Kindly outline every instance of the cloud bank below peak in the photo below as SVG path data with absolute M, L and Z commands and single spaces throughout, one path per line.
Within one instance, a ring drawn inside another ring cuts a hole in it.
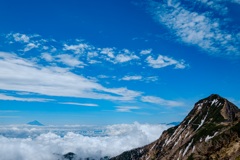
M 141 124 L 136 122 L 132 124 L 118 124 L 99 127 L 77 126 L 55 127 L 57 126 L 46 127 L 48 126 L 42 127 L 16 126 L 4 126 L 0 127 L 1 134 L 0 135 L 0 141 L 2 148 L 0 151 L 0 159 L 9 160 L 16 160 L 14 159 L 23 160 L 29 159 L 40 160 L 48 160 L 59 159 L 63 155 L 69 152 L 73 152 L 79 156 L 79 158 L 85 158 L 89 157 L 97 159 L 106 156 L 115 156 L 127 150 L 145 145 L 157 139 L 163 131 L 170 127 L 170 126 L 159 124 Z M 83 136 L 81 133 L 88 134 Z

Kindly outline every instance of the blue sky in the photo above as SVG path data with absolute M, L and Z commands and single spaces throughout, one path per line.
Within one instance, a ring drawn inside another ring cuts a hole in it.
M 0 104 L 0 124 L 7 124 L 24 123 L 36 119 L 46 124 L 101 124 L 130 123 L 137 121 L 143 123 L 157 123 L 177 121 L 181 121 L 191 109 L 196 101 L 213 93 L 217 93 L 238 105 L 240 104 L 240 87 L 239 83 L 240 73 L 240 29 L 239 25 L 240 1 L 236 0 L 197 0 L 193 2 L 185 0 L 166 0 L 158 1 L 148 0 L 144 1 L 134 0 L 107 0 L 103 1 L 91 0 L 46 1 L 14 0 L 2 0 L 0 4 Z

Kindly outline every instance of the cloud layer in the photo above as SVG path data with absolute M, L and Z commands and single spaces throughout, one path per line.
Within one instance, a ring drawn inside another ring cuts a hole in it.
M 0 81 L 1 81 L 0 88 L 6 90 L 22 91 L 35 93 L 52 96 L 80 97 L 81 98 L 105 99 L 112 100 L 130 100 L 137 96 L 138 96 L 142 93 L 134 91 L 124 88 L 106 88 L 99 84 L 91 80 L 79 75 L 73 73 L 66 70 L 61 70 L 61 68 L 49 67 L 42 66 L 13 54 L 2 52 L 0 52 L 0 67 L 1 65 L 0 72 L 1 76 Z
M 163 68 L 169 66 L 174 65 L 176 69 L 184 69 L 186 66 L 185 62 L 183 60 L 179 61 L 178 61 L 166 56 L 159 55 L 157 59 L 156 60 L 151 56 L 147 57 L 146 61 L 148 62 L 149 66 L 153 67 L 154 68 Z
M 12 46 L 16 44 L 21 44 L 17 51 L 18 52 L 22 52 L 25 54 L 35 51 L 43 55 L 40 57 L 47 62 L 56 63 L 60 63 L 66 66 L 71 68 L 76 67 L 82 67 L 87 66 L 91 64 L 97 64 L 103 62 L 109 62 L 118 65 L 124 64 L 128 63 L 128 65 L 144 65 L 146 57 L 144 56 L 153 54 L 152 49 L 147 49 L 141 50 L 137 53 L 126 48 L 122 49 L 118 49 L 114 47 L 105 47 L 101 48 L 96 46 L 91 45 L 83 40 L 76 40 L 72 42 L 58 42 L 53 39 L 44 39 L 39 35 L 35 34 L 29 35 L 18 33 L 11 33 L 7 34 L 4 40 Z M 177 62 L 179 61 L 172 58 L 170 58 Z M 169 66 L 168 64 L 164 67 Z M 183 63 L 182 65 L 187 65 Z
M 108 156 L 112 157 L 117 155 L 127 150 L 145 145 L 157 139 L 161 135 L 162 131 L 168 128 L 170 126 L 162 125 L 154 125 L 134 123 L 135 124 L 122 124 L 106 126 L 101 128 L 88 127 L 80 126 L 66 126 L 61 128 L 53 127 L 40 127 L 18 126 L 6 126 L 0 128 L 1 133 L 5 133 L 4 136 L 0 136 L 1 149 L 0 152 L 0 159 L 9 160 L 24 160 L 28 159 L 43 160 L 52 160 L 57 158 L 61 155 L 71 152 L 76 153 L 79 157 L 84 158 L 88 157 L 97 158 Z M 81 132 L 84 133 L 89 133 L 89 135 L 82 135 Z M 94 135 L 93 133 L 97 133 Z
M 0 89 L 11 92 L 0 93 L 0 100 L 9 100 L 31 102 L 43 102 L 52 101 L 54 96 L 61 97 L 66 97 L 83 98 L 114 101 L 123 101 L 127 102 L 136 101 L 141 101 L 145 93 L 141 91 L 133 90 L 126 87 L 115 87 L 111 85 L 104 86 L 99 79 L 104 78 L 121 81 L 129 81 L 154 82 L 158 80 L 158 76 L 150 76 L 149 72 L 138 75 L 131 75 L 127 69 L 125 73 L 105 76 L 97 75 L 94 71 L 99 69 L 99 73 L 112 73 L 113 68 L 118 69 L 122 67 L 132 67 L 140 69 L 149 67 L 153 70 L 171 66 L 175 69 L 184 69 L 187 65 L 183 60 L 179 60 L 163 55 L 158 55 L 157 59 L 154 58 L 152 49 L 141 50 L 137 53 L 128 49 L 118 49 L 114 47 L 108 47 L 102 48 L 94 46 L 82 40 L 77 39 L 72 42 L 58 42 L 53 39 L 44 39 L 39 35 L 35 34 L 29 35 L 18 33 L 9 33 L 3 38 L 6 45 L 10 45 L 14 52 L 0 52 L 0 79 Z M 63 104 L 85 106 L 98 106 L 98 104 L 87 103 L 61 102 Z M 19 95 L 18 92 L 24 92 L 30 94 L 27 96 Z M 49 96 L 52 98 L 35 98 L 41 96 Z M 86 75 L 83 73 L 91 73 Z M 14 91 L 16 94 L 12 94 Z
M 185 103 L 176 101 L 161 99 L 163 98 L 152 96 L 143 96 L 142 99 L 143 102 L 153 103 L 156 104 L 166 106 L 172 107 L 177 106 L 184 106 L 184 104 Z
M 187 1 L 171 0 L 161 1 L 163 2 L 149 1 L 149 11 L 157 22 L 167 27 L 172 33 L 178 37 L 178 40 L 188 44 L 197 46 L 211 54 L 218 55 L 225 55 L 238 56 L 240 55 L 239 40 L 240 30 L 238 26 L 231 26 L 229 18 L 227 14 L 229 9 L 228 7 L 228 3 L 234 3 L 234 5 L 239 5 L 239 1 L 229 1 L 229 2 L 221 0 L 214 1 L 210 0 Z

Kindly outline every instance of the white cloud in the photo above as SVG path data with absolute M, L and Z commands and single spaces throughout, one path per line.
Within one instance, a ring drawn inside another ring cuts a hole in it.
M 179 38 L 178 40 L 180 40 L 185 43 L 195 45 L 208 52 L 211 54 L 234 55 L 240 55 L 239 40 L 234 30 L 235 29 L 231 30 L 231 26 L 225 21 L 219 21 L 219 19 L 213 16 L 218 13 L 219 9 L 213 12 L 210 10 L 205 10 L 207 11 L 202 13 L 196 11 L 198 10 L 192 11 L 191 7 L 188 8 L 178 1 L 172 1 L 168 0 L 167 3 L 161 2 L 150 1 L 150 7 L 149 11 L 153 14 L 155 20 L 160 23 L 164 25 L 171 30 L 171 32 Z M 207 0 L 203 2 L 215 8 L 216 8 L 218 3 L 214 3 L 213 1 Z M 225 7 L 228 6 L 224 3 L 222 3 Z M 194 1 L 190 3 L 196 3 Z M 202 2 L 202 0 L 198 0 Z
M 126 88 L 122 87 L 123 88 L 112 88 L 104 89 L 104 91 L 114 94 L 121 96 L 123 97 L 119 97 L 120 99 L 118 100 L 132 100 L 137 97 L 139 97 L 142 93 L 142 92 L 130 90 Z M 114 99 L 117 100 L 119 99 Z M 110 96 L 109 98 L 111 98 Z
M 116 57 L 114 55 L 114 52 L 115 48 L 101 48 L 103 49 L 99 48 L 101 54 L 106 54 L 108 57 L 112 58 Z
M 54 59 L 52 55 L 48 53 L 42 53 L 41 56 L 41 58 L 47 61 L 48 62 L 52 62 Z
M 199 5 L 204 5 L 213 10 L 213 12 L 217 13 L 215 14 L 225 15 L 229 12 L 228 3 L 231 3 L 240 4 L 240 0 L 227 0 L 229 1 L 221 0 L 198 0 L 195 2 L 201 2 L 197 4 Z
M 101 64 L 103 62 L 96 60 L 89 60 L 88 63 L 91 64 Z
M 198 3 L 200 5 L 205 5 L 210 8 L 216 11 L 220 11 L 218 10 L 222 11 L 217 13 L 222 14 L 223 14 L 223 15 L 227 13 L 228 12 L 228 8 L 224 5 L 224 1 L 222 0 L 198 0 L 196 1 L 201 3 L 200 4 Z
M 115 60 L 117 60 L 114 62 L 121 63 L 122 63 L 130 61 L 134 59 L 138 59 L 140 58 L 135 55 L 130 55 L 130 56 L 122 54 L 120 54 L 118 55 L 117 56 Z
M 57 59 L 55 60 L 62 63 L 68 66 L 73 67 L 83 66 L 85 64 L 77 59 L 79 58 L 77 57 L 75 57 L 71 55 L 67 54 L 60 54 L 54 57 Z
M 179 61 L 178 61 L 166 56 L 159 55 L 157 59 L 155 61 L 155 58 L 154 60 L 152 56 L 148 56 L 146 60 L 149 65 L 150 66 L 154 68 L 161 68 L 169 66 L 174 65 L 176 69 L 184 69 L 186 67 L 186 63 L 185 65 L 183 60 Z
M 153 82 L 158 80 L 159 78 L 156 76 L 149 76 L 151 77 L 146 77 L 145 80 L 148 81 L 152 81 Z
M 69 54 L 60 54 L 53 56 L 51 54 L 47 53 L 42 53 L 41 56 L 41 58 L 47 61 L 48 62 L 59 62 L 66 65 L 70 67 L 83 67 L 85 64 L 83 62 L 79 61 L 79 58 Z
M 44 102 L 53 101 L 50 99 L 36 98 L 24 98 L 12 96 L 9 96 L 4 94 L 0 94 L 0 100 L 14 101 L 18 101 L 31 102 Z
M 159 79 L 158 76 L 155 76 L 145 77 L 138 75 L 134 75 L 136 76 L 125 76 L 120 79 L 120 80 L 129 81 L 140 81 L 151 82 L 149 81 L 153 82 L 158 80 Z
M 99 75 L 96 77 L 103 79 L 109 78 L 109 76 L 105 75 Z
M 83 98 L 104 99 L 111 100 L 132 100 L 141 95 L 143 93 L 136 91 L 130 90 L 126 88 L 107 88 L 97 83 L 82 76 L 73 73 L 69 71 L 65 70 L 65 72 L 59 72 L 53 67 L 47 67 L 36 64 L 35 63 L 11 53 L 0 52 L 0 75 L 1 73 L 0 82 L 0 89 L 7 90 L 20 91 L 36 93 L 45 95 L 54 96 L 80 97 Z
M 51 66 L 47 67 L 48 69 L 55 73 L 55 72 L 58 73 L 66 73 L 70 71 L 72 69 L 70 68 L 64 68 L 56 66 Z
M 29 43 L 28 43 L 24 49 L 23 51 L 26 52 L 31 50 L 35 48 L 38 48 L 39 46 L 39 44 Z
M 64 46 L 63 50 L 68 51 L 72 51 L 76 54 L 82 54 L 86 51 L 84 50 L 88 50 L 92 48 L 93 47 L 85 43 L 79 43 L 81 44 L 74 45 L 70 45 L 64 44 Z
M 141 99 L 143 102 L 153 103 L 154 104 L 158 104 L 162 106 L 166 106 L 173 107 L 178 106 L 182 106 L 185 104 L 182 102 L 170 100 L 166 100 L 162 98 L 153 96 L 142 96 Z
M 105 59 L 103 60 L 108 61 L 115 64 L 125 63 L 133 60 L 140 59 L 139 57 L 132 52 L 131 53 L 128 49 L 124 49 L 120 51 L 116 50 L 116 48 L 98 48 L 98 50 L 99 50 L 101 54 L 106 55 L 108 56 L 106 57 L 100 56 L 100 58 Z
M 99 127 L 73 126 L 63 127 L 40 127 L 18 126 L 4 126 L 0 127 L 0 134 L 5 135 L 0 137 L 1 150 L 0 151 L 0 159 L 9 160 L 28 160 L 32 159 L 37 160 L 48 160 L 61 159 L 60 155 L 65 154 L 69 152 L 73 152 L 79 156 L 78 158 L 84 158 L 91 157 L 95 159 L 100 159 L 100 157 L 108 156 L 113 157 L 125 151 L 148 144 L 159 138 L 163 131 L 169 128 L 170 126 L 158 124 L 154 125 L 146 124 L 141 124 L 137 123 L 131 124 L 122 124 Z M 81 135 L 85 132 L 86 136 Z M 101 131 L 100 133 L 94 131 Z
M 74 44 L 68 43 L 60 43 L 53 39 L 42 39 L 40 35 L 28 35 L 17 33 L 11 33 L 6 36 L 8 40 L 16 42 L 20 42 L 24 43 L 19 47 L 17 44 L 16 47 L 21 49 L 15 49 L 21 52 L 27 52 L 35 48 L 38 49 L 33 51 L 42 53 L 41 58 L 48 62 L 53 62 L 49 65 L 58 65 L 59 62 L 66 65 L 69 67 L 80 67 L 82 68 L 86 66 L 91 66 L 91 65 L 103 63 L 103 61 L 111 62 L 116 65 L 124 63 L 125 64 L 131 64 L 142 65 L 140 60 L 141 56 L 146 55 L 152 53 L 152 49 L 148 49 L 140 51 L 139 56 L 134 53 L 136 52 L 125 49 L 120 50 L 114 47 L 109 47 L 101 48 L 88 44 L 82 40 L 75 40 Z M 184 68 L 184 64 L 178 64 L 175 68 Z M 76 54 L 73 55 L 65 51 L 70 51 Z M 136 63 L 128 63 L 132 61 Z M 35 61 L 38 61 L 37 56 Z
M 89 51 L 87 54 L 87 59 L 89 64 L 98 64 L 103 62 L 96 60 L 95 60 L 91 58 L 95 58 L 99 56 L 99 54 L 95 51 Z
M 149 54 L 152 52 L 152 49 L 148 49 L 146 50 L 142 50 L 141 49 L 140 54 L 144 55 Z
M 128 55 L 122 54 L 118 54 L 115 59 L 115 62 L 118 63 L 122 63 L 137 59 L 139 59 L 139 57 L 135 55 Z
M 142 76 L 124 76 L 121 80 L 129 81 L 134 80 L 142 80 Z
M 83 103 L 69 102 L 61 102 L 60 104 L 72 105 L 81 106 L 93 107 L 97 107 L 99 105 L 97 104 L 87 103 Z
M 43 44 L 48 42 L 48 41 L 44 39 L 42 39 L 41 40 L 40 35 L 36 34 L 26 35 L 27 34 L 15 33 L 11 33 L 6 36 L 6 38 L 12 43 L 23 43 L 21 49 L 18 50 L 20 51 L 27 52 L 35 48 L 38 48 L 40 50 L 47 50 L 53 47 L 50 47 Z
M 139 110 L 140 108 L 141 107 L 133 106 L 117 106 L 116 109 L 117 112 L 132 112 L 134 110 Z
M 121 52 L 121 53 L 118 54 L 115 58 L 114 62 L 117 63 L 123 63 L 134 60 L 139 59 L 141 59 L 132 52 L 127 49 L 123 49 Z
M 10 34 L 7 36 L 13 36 L 14 40 L 18 42 L 21 42 L 28 43 L 30 39 L 30 37 L 25 34 L 16 33 L 14 34 Z
M 91 52 L 88 52 L 87 54 L 89 59 L 95 57 L 99 56 L 97 55 L 99 54 L 95 51 Z
M 140 58 L 134 54 L 135 53 L 129 51 L 128 49 L 124 49 L 120 51 L 117 51 L 116 48 L 98 48 L 98 50 L 99 50 L 101 54 L 106 55 L 108 56 L 106 57 L 100 57 L 107 61 L 111 62 L 115 64 L 123 63 L 138 59 Z
M 107 61 L 111 62 L 115 64 L 123 63 L 138 59 L 139 59 L 139 57 L 135 55 L 134 54 L 134 53 L 129 51 L 128 49 L 124 49 L 120 51 L 119 51 L 115 48 L 98 48 L 98 50 L 99 50 L 101 54 L 106 55 L 108 56 L 106 57 L 100 57 Z

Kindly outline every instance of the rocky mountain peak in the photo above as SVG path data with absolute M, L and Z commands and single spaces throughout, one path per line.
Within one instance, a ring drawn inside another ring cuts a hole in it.
M 199 102 L 195 103 L 194 107 L 191 111 L 183 121 L 182 123 L 186 124 L 191 125 L 195 128 L 197 128 L 193 126 L 198 126 L 199 129 L 205 123 L 223 123 L 229 123 L 235 121 L 239 116 L 239 111 L 238 107 L 237 107 L 226 99 L 216 94 L 213 94 L 208 97 L 198 101 Z
M 160 138 L 151 144 L 137 149 L 126 152 L 121 155 L 117 157 L 113 158 L 113 160 L 134 160 L 157 159 L 162 160 L 179 159 L 183 160 L 188 159 L 208 159 L 210 156 L 213 159 L 224 159 L 224 157 L 232 157 L 236 158 L 238 155 L 240 159 L 240 110 L 234 104 L 230 102 L 226 99 L 216 94 L 213 94 L 208 97 L 200 100 L 196 103 L 193 108 L 183 121 L 177 126 L 164 131 Z

